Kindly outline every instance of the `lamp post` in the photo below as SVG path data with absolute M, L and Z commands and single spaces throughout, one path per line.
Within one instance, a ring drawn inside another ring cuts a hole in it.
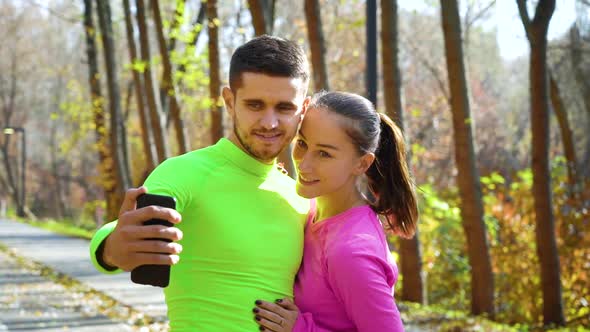
M 25 214 L 24 208 L 25 206 L 25 183 L 26 175 L 25 177 L 26 167 L 26 144 L 25 129 L 22 127 L 4 127 L 3 132 L 6 135 L 11 135 L 17 132 L 21 133 L 21 178 L 20 205 L 17 201 L 17 215 L 24 218 Z

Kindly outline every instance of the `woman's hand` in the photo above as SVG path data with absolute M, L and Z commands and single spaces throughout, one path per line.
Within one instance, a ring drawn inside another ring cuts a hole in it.
M 275 303 L 267 302 L 259 300 L 255 301 L 256 307 L 252 310 L 255 315 L 255 320 L 260 326 L 260 331 L 285 332 L 292 332 L 294 326 L 300 311 L 290 298 L 275 300 Z

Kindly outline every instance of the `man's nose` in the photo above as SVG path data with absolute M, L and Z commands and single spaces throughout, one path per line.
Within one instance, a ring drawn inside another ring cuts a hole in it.
M 264 114 L 264 115 L 260 122 L 262 127 L 269 130 L 278 128 L 279 123 L 279 119 L 274 109 L 275 108 L 269 108 Z

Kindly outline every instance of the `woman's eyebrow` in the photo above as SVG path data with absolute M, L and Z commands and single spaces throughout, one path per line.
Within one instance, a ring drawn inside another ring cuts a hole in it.
M 339 149 L 338 147 L 328 144 L 318 143 L 320 144 L 315 144 L 319 147 L 331 149 L 338 151 Z M 305 141 L 306 140 L 305 136 L 300 129 L 298 132 L 298 135 L 302 137 Z

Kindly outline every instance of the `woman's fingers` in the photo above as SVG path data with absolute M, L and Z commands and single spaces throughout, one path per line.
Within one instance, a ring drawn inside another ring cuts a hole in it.
M 285 310 L 277 305 L 272 303 L 260 301 L 260 304 L 257 304 L 257 308 L 252 309 L 256 316 L 262 317 L 272 322 L 279 323 L 283 320 L 283 316 L 281 313 Z
M 292 299 L 288 298 L 284 298 L 282 299 L 276 300 L 275 303 L 276 303 L 283 308 L 289 311 L 298 311 L 298 307 L 295 304 Z
M 260 330 L 262 331 L 283 332 L 291 332 L 289 331 L 288 331 L 282 326 L 280 324 L 263 317 L 259 315 L 256 315 L 255 318 L 256 323 L 260 325 Z
M 256 306 L 253 310 L 255 317 L 256 322 L 267 331 L 280 332 L 287 331 L 285 328 L 285 317 L 284 319 L 285 310 L 280 306 L 274 303 L 264 301 L 256 300 Z

